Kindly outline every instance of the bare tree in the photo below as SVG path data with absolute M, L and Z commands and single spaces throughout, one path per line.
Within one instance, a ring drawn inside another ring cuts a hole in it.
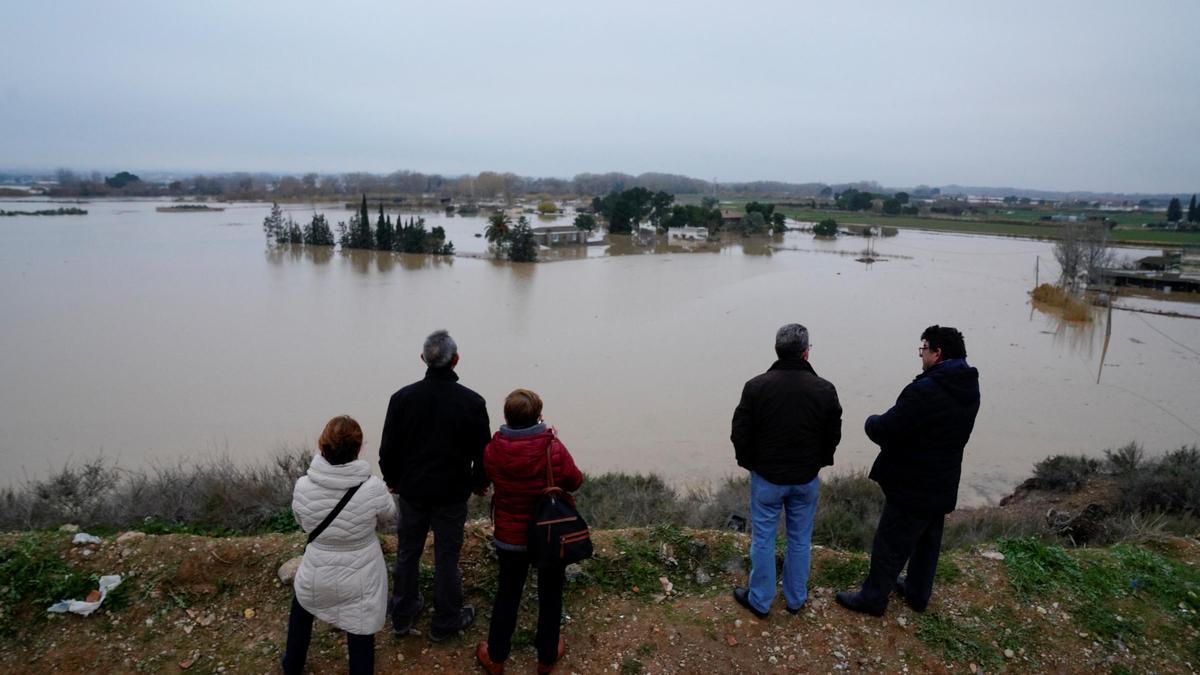
M 1085 283 L 1098 281 L 1100 273 L 1104 268 L 1112 266 L 1114 258 L 1108 244 L 1108 226 L 1097 223 L 1066 223 L 1060 232 L 1061 237 L 1054 246 L 1053 253 L 1060 266 L 1062 273 L 1061 283 L 1065 288 L 1075 289 L 1082 278 Z

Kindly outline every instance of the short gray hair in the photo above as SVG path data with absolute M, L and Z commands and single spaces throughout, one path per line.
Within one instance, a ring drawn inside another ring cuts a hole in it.
M 431 368 L 443 368 L 449 365 L 457 353 L 457 344 L 445 329 L 432 332 L 425 340 L 423 348 L 423 357 L 427 366 Z
M 807 328 L 801 324 L 793 323 L 785 325 L 778 329 L 775 340 L 775 349 L 778 357 L 799 357 L 809 348 L 809 336 Z

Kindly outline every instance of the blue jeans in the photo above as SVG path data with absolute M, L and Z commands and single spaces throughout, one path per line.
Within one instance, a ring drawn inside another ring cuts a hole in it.
M 819 477 L 800 485 L 777 485 L 751 471 L 750 486 L 750 509 L 752 532 L 750 552 L 751 564 L 748 594 L 750 603 L 761 612 L 768 612 L 776 594 L 775 540 L 781 511 L 786 510 L 787 549 L 784 558 L 782 581 L 784 598 L 789 609 L 797 610 L 803 606 L 807 598 L 807 585 L 810 569 L 811 539 L 819 489 Z

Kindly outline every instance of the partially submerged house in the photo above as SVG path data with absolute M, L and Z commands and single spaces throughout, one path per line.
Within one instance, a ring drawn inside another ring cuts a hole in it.
M 699 227 L 686 226 L 682 227 L 671 227 L 667 229 L 668 240 L 701 241 L 707 241 L 708 235 L 708 229 L 705 227 Z
M 572 226 L 556 226 L 534 227 L 532 230 L 535 242 L 544 246 L 571 245 L 581 245 L 587 243 L 587 231 L 576 227 Z

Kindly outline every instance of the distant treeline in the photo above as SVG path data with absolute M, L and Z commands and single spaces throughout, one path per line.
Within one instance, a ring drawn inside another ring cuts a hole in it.
M 359 172 L 336 174 L 303 173 L 299 175 L 264 173 L 238 173 L 199 175 L 167 181 L 149 181 L 129 172 L 108 176 L 95 172 L 87 176 L 61 168 L 56 174 L 57 185 L 50 189 L 50 195 L 79 197 L 114 196 L 208 197 L 226 199 L 329 200 L 366 193 L 372 195 L 417 196 L 427 195 L 462 201 L 512 199 L 535 195 L 566 197 L 601 195 L 633 188 L 683 195 L 724 195 L 729 196 L 778 195 L 782 197 L 816 197 L 822 193 L 850 189 L 882 191 L 882 187 L 873 181 L 838 184 L 761 181 L 721 183 L 667 173 L 644 173 L 637 175 L 614 172 L 598 174 L 582 173 L 569 179 L 529 177 L 488 171 L 460 176 L 445 176 L 404 170 L 386 174 Z
M 0 210 L 0 216 L 20 216 L 24 215 L 31 216 L 75 215 L 86 215 L 88 211 L 78 208 L 70 207 L 68 208 L 49 209 L 32 211 L 26 211 L 14 210 L 12 211 Z
M 359 249 L 447 255 L 454 255 L 453 242 L 447 242 L 444 228 L 438 226 L 426 231 L 424 218 L 410 218 L 404 223 L 398 215 L 394 225 L 380 204 L 378 219 L 372 228 L 364 194 L 360 210 L 351 216 L 349 224 L 341 220 L 336 227 L 336 236 L 323 214 L 314 214 L 309 223 L 301 225 L 289 216 L 285 218 L 278 203 L 273 203 L 271 211 L 264 219 L 263 230 L 269 244 L 304 244 L 316 246 L 330 246 L 339 245 L 344 249 Z
M 63 168 L 51 177 L 58 183 L 50 188 L 51 196 L 203 196 L 226 199 L 266 200 L 333 199 L 361 194 L 399 196 L 429 196 L 467 201 L 530 196 L 591 196 L 638 187 L 682 195 L 719 195 L 733 197 L 773 196 L 781 199 L 822 197 L 851 190 L 890 194 L 902 190 L 917 198 L 966 196 L 1042 200 L 1088 207 L 1106 201 L 1151 208 L 1165 208 L 1174 195 L 1157 193 L 1065 192 L 1009 187 L 964 186 L 954 184 L 935 187 L 924 184 L 905 188 L 885 188 L 875 181 L 859 181 L 838 183 L 765 181 L 718 182 L 674 174 L 648 172 L 637 175 L 615 172 L 578 174 L 572 178 L 542 178 L 492 171 L 453 176 L 402 170 L 386 174 L 355 172 L 337 174 L 242 172 L 145 180 L 125 170 L 109 177 L 95 171 L 86 174 Z M 24 184 L 47 179 L 51 176 L 0 171 L 0 183 Z
M 786 216 L 775 211 L 775 204 L 752 201 L 745 204 L 744 214 L 733 214 L 727 219 L 718 206 L 717 198 L 704 197 L 699 204 L 674 204 L 675 196 L 664 191 L 652 192 L 644 188 L 636 187 L 627 190 L 613 191 L 602 197 L 592 198 L 592 210 L 604 218 L 610 233 L 630 233 L 644 222 L 657 229 L 688 226 L 708 228 L 711 232 L 734 231 L 743 234 L 760 234 L 772 229 L 778 232 L 785 228 Z M 576 226 L 590 230 L 593 224 L 585 213 L 576 218 Z

